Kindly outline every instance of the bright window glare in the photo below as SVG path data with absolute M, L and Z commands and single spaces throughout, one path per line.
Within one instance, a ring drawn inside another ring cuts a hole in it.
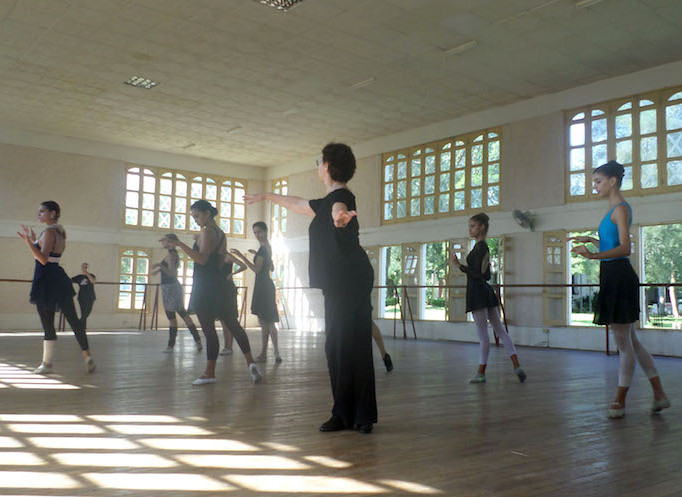
M 316 456 L 304 456 L 304 459 L 313 463 L 321 465 L 327 467 L 331 468 L 340 469 L 347 468 L 352 466 L 352 464 L 348 462 L 338 460 L 330 457 L 324 456 Z
M 11 384 L 18 384 L 16 383 L 27 384 L 31 383 L 34 384 L 62 384 L 59 380 L 55 379 L 40 377 L 36 378 L 32 377 L 27 377 L 19 376 L 12 379 L 2 378 L 6 383 Z
M 317 476 L 269 475 L 225 475 L 224 478 L 232 483 L 242 486 L 252 491 L 286 493 L 340 493 L 347 494 L 370 493 L 383 493 L 387 491 L 380 487 L 348 478 Z
M 86 473 L 81 476 L 102 488 L 134 490 L 181 491 L 208 491 L 212 492 L 234 490 L 235 488 L 227 484 L 202 475 L 182 473 Z
M 176 418 L 171 416 L 159 415 L 94 415 L 86 417 L 95 421 L 107 423 L 177 423 L 181 421 Z
M 12 387 L 23 389 L 36 389 L 65 390 L 70 389 L 68 390 L 80 389 L 80 387 L 72 385 L 66 384 L 37 384 L 15 383 L 11 383 Z
M 10 437 L 0 436 L 0 448 L 16 448 L 23 447 L 23 445 L 19 441 L 15 439 Z
M 294 460 L 279 456 L 255 455 L 201 455 L 181 455 L 175 456 L 178 460 L 186 464 L 201 468 L 249 469 L 291 470 L 301 470 L 311 468 L 309 466 Z
M 67 434 L 97 434 L 104 433 L 102 429 L 96 426 L 83 424 L 50 424 L 46 425 L 40 424 L 10 424 L 6 427 L 12 431 L 19 433 L 44 433 Z
M 435 488 L 415 483 L 398 480 L 391 480 L 388 479 L 384 480 L 379 480 L 378 483 L 395 488 L 402 491 L 417 494 L 442 494 L 442 491 Z
M 43 459 L 29 452 L 0 452 L 0 466 L 14 465 L 29 466 L 39 466 L 47 464 Z
M 61 464 L 69 466 L 86 466 L 109 467 L 148 468 L 165 468 L 177 466 L 177 463 L 157 455 L 149 454 L 111 453 L 58 453 L 51 456 Z
M 114 450 L 127 450 L 138 449 L 139 446 L 125 439 L 119 438 L 89 437 L 32 437 L 27 440 L 36 447 L 52 449 L 71 449 L 84 450 L 91 449 Z
M 79 483 L 66 475 L 59 473 L 40 472 L 18 471 L 14 472 L 10 471 L 0 471 L 0 480 L 3 488 L 38 488 L 43 489 L 47 488 L 52 489 L 71 489 L 80 487 Z
M 151 438 L 147 439 L 140 439 L 138 442 L 155 449 L 185 451 L 209 451 L 214 452 L 237 451 L 243 452 L 246 451 L 255 451 L 260 450 L 255 447 L 238 441 L 222 439 L 164 438 Z
M 290 445 L 274 442 L 266 442 L 261 445 L 277 451 L 287 452 L 291 452 L 298 451 L 299 449 Z
M 107 425 L 107 428 L 117 433 L 132 435 L 192 435 L 196 436 L 203 435 L 210 435 L 214 434 L 201 428 L 185 425 L 147 425 L 125 424 L 123 425 Z

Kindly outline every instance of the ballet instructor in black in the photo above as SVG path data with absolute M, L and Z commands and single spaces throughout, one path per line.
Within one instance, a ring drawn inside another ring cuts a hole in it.
M 356 167 L 355 157 L 348 145 L 329 143 L 323 150 L 317 164 L 318 177 L 325 186 L 327 195 L 323 198 L 309 201 L 298 197 L 284 196 L 270 193 L 245 196 L 248 203 L 269 200 L 297 213 L 313 217 L 309 230 L 309 269 L 310 287 L 322 289 L 325 303 L 325 348 L 334 402 L 331 418 L 320 426 L 320 431 L 327 432 L 354 428 L 363 433 L 370 433 L 377 420 L 377 411 L 372 353 L 372 310 L 370 293 L 373 285 L 373 270 L 366 253 L 359 243 L 359 228 L 354 195 L 347 187 L 347 182 L 353 177 Z

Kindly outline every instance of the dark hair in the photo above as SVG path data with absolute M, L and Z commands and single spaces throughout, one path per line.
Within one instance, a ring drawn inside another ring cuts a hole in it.
M 602 174 L 608 178 L 615 177 L 617 180 L 617 186 L 621 187 L 624 174 L 624 168 L 621 164 L 614 160 L 612 160 L 604 164 L 593 170 L 593 174 L 598 173 Z
M 209 212 L 212 218 L 218 214 L 218 210 L 212 205 L 207 201 L 202 199 L 195 202 L 191 205 L 191 209 L 195 209 L 204 212 Z
M 60 219 L 59 218 L 61 214 L 61 210 L 60 207 L 58 203 L 50 200 L 51 201 L 45 201 L 40 204 L 41 205 L 45 207 L 48 211 L 54 211 L 56 214 L 56 219 Z
M 265 222 L 261 221 L 260 221 L 253 223 L 252 228 L 258 228 L 265 232 L 267 235 L 268 229 L 268 228 Z
M 486 234 L 487 234 L 489 227 L 489 217 L 487 214 L 483 213 L 479 213 L 471 217 L 470 219 L 482 225 L 483 225 Z
M 322 149 L 322 158 L 323 162 L 327 163 L 329 167 L 329 172 L 332 180 L 344 183 L 348 182 L 353 176 L 356 169 L 356 162 L 354 154 L 349 146 L 341 143 L 329 143 Z

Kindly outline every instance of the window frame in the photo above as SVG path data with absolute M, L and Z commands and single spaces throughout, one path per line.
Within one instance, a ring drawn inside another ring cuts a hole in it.
M 272 202 L 270 202 L 270 232 L 272 238 L 286 238 L 286 234 L 288 213 L 287 209 Z M 271 181 L 272 192 L 281 195 L 288 195 L 289 185 L 288 177 L 283 177 Z
M 627 195 L 644 195 L 682 191 L 682 178 L 678 184 L 669 185 L 669 167 L 672 162 L 680 171 L 676 173 L 682 176 L 682 146 L 678 155 L 668 157 L 668 143 L 669 135 L 674 134 L 682 136 L 682 127 L 668 130 L 666 117 L 668 108 L 682 104 L 682 96 L 675 100 L 670 98 L 682 92 L 682 85 L 601 102 L 568 110 L 564 113 L 565 169 L 565 194 L 567 202 L 578 202 L 598 199 L 591 187 L 590 171 L 608 161 L 614 159 L 624 165 L 626 169 L 623 193 Z M 655 118 L 656 130 L 642 133 L 643 113 L 653 110 L 656 112 Z M 618 136 L 617 118 L 630 115 L 630 135 Z M 582 144 L 571 145 L 571 126 L 584 124 L 583 140 Z M 605 139 L 594 141 L 593 122 L 606 119 Z M 644 182 L 643 168 L 649 166 L 655 173 L 657 185 L 648 187 Z M 647 156 L 643 159 L 642 141 L 647 140 L 649 144 L 655 138 L 655 157 Z M 571 169 L 573 151 L 583 150 L 583 167 Z M 619 151 L 619 144 L 624 151 L 630 141 L 630 162 L 624 161 Z M 595 164 L 594 150 L 597 146 L 605 149 L 605 155 Z M 584 193 L 571 194 L 573 180 L 579 189 L 582 180 Z M 622 108 L 629 104 L 630 108 Z M 627 184 L 630 178 L 631 186 Z M 592 115 L 598 112 L 603 114 Z
M 142 307 L 136 307 L 136 294 L 143 294 L 142 306 L 144 304 L 144 290 L 139 293 L 135 287 L 140 284 L 150 285 L 151 269 L 151 263 L 152 253 L 151 249 L 139 247 L 121 247 L 119 251 L 117 272 L 119 277 L 119 282 L 116 293 L 115 312 L 138 312 L 142 310 Z M 132 273 L 123 273 L 122 269 L 123 257 L 132 257 Z M 131 304 L 130 308 L 120 307 L 121 294 L 129 294 L 131 299 Z M 143 258 L 147 260 L 147 272 L 142 274 L 138 273 L 138 265 L 137 260 Z M 146 277 L 146 282 L 137 282 L 137 276 L 142 276 Z M 123 291 L 122 288 L 125 284 L 131 287 L 130 291 Z M 129 283 L 123 281 L 124 276 L 128 276 L 132 279 Z M 147 292 L 147 300 L 150 295 Z
M 191 204 L 200 198 L 205 199 L 212 203 L 219 211 L 215 221 L 230 238 L 246 238 L 246 204 L 243 198 L 249 183 L 243 179 L 189 171 L 155 167 L 126 163 L 124 167 L 124 178 L 122 224 L 125 229 L 152 230 L 164 230 L 183 233 L 198 233 L 199 229 L 193 223 L 190 212 Z M 137 190 L 128 188 L 129 175 L 135 174 L 141 177 Z M 206 195 L 206 187 L 210 185 L 216 186 L 216 198 L 208 200 Z M 144 177 L 153 178 L 154 184 L 154 192 L 145 191 Z M 144 207 L 145 196 L 154 195 L 154 208 Z M 162 193 L 162 183 L 165 179 L 171 182 L 171 193 Z M 177 194 L 178 182 L 186 182 L 186 196 Z M 161 213 L 170 215 L 170 226 L 160 225 Z M 193 196 L 191 187 L 195 184 L 201 184 L 201 197 Z M 170 210 L 161 209 L 161 197 L 170 198 Z M 222 200 L 222 188 L 231 188 L 230 200 Z M 136 210 L 136 223 L 127 223 L 128 212 Z M 175 227 L 176 216 L 184 216 L 184 228 Z M 137 205 L 133 206 L 128 200 L 130 193 L 138 196 Z M 180 199 L 184 199 L 186 203 L 184 212 L 176 209 Z M 142 224 L 144 214 L 153 218 L 152 224 Z M 234 229 L 235 223 L 241 223 L 241 233 L 235 233 Z M 229 204 L 229 216 L 223 214 L 223 208 Z M 243 217 L 235 216 L 237 210 L 243 210 Z M 237 195 L 237 191 L 243 191 L 242 195 Z
M 381 169 L 381 224 L 385 225 L 433 219 L 468 215 L 482 210 L 491 211 L 501 210 L 502 128 L 498 126 L 393 151 L 382 154 Z M 490 160 L 490 143 L 499 143 L 497 159 Z M 473 163 L 473 149 L 481 145 L 481 162 Z M 492 188 L 497 188 L 497 202 L 489 205 L 489 195 Z M 480 205 L 472 205 L 472 193 L 480 189 Z M 473 170 L 481 167 L 480 184 L 474 183 Z M 490 181 L 489 173 L 495 164 L 497 168 L 496 181 Z M 464 183 L 463 188 L 457 188 L 456 177 L 461 172 Z M 434 157 L 433 173 L 427 171 L 428 159 Z M 463 164 L 458 166 L 457 151 L 463 151 Z M 402 218 L 397 215 L 403 201 L 405 214 Z M 463 202 L 463 208 L 455 210 L 456 202 Z M 447 198 L 447 208 L 443 209 L 440 202 Z M 432 206 L 432 212 L 425 214 L 429 202 Z M 405 164 L 405 177 L 401 177 L 401 167 Z M 387 218 L 387 212 L 391 212 L 391 219 Z M 449 154 L 448 161 L 443 160 Z M 405 193 L 402 197 L 403 185 Z

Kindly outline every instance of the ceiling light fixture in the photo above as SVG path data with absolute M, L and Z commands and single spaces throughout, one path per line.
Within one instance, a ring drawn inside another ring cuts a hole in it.
M 158 85 L 159 83 L 155 81 L 151 80 L 147 78 L 137 76 L 133 76 L 123 83 L 125 84 L 146 89 L 150 89 Z
M 287 12 L 304 0 L 255 0 L 262 4 L 275 8 L 283 12 Z
M 375 81 L 375 77 L 371 77 L 365 80 L 361 81 L 360 81 L 351 85 L 350 86 L 351 89 L 356 90 L 367 86 L 371 84 Z
M 601 2 L 603 0 L 578 0 L 575 5 L 577 9 L 583 9 L 593 5 Z
M 444 51 L 448 55 L 457 55 L 474 48 L 479 44 L 476 40 L 472 40 L 461 44 Z

